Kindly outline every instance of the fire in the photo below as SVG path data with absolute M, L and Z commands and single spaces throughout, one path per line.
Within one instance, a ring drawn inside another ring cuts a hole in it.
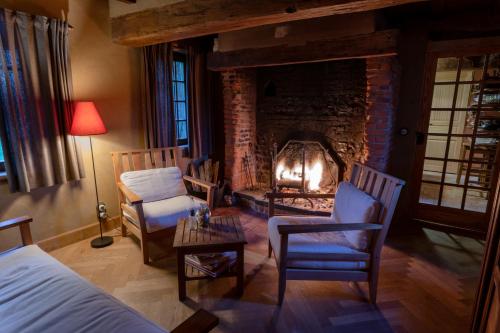
M 305 179 L 308 183 L 308 189 L 311 191 L 319 190 L 323 171 L 323 167 L 320 161 L 316 161 L 312 168 L 306 165 L 305 170 Z M 283 162 L 280 162 L 276 168 L 276 180 L 281 180 L 302 181 L 302 166 L 296 163 L 292 169 L 286 168 Z

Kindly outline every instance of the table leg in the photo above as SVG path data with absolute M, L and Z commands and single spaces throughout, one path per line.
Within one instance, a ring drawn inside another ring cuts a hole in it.
M 186 297 L 186 287 L 185 266 L 185 255 L 183 251 L 178 249 L 177 251 L 177 255 L 178 277 L 178 291 L 179 301 L 184 301 Z
M 242 246 L 238 248 L 237 253 L 237 292 L 238 296 L 239 296 L 243 295 L 244 285 L 244 247 Z

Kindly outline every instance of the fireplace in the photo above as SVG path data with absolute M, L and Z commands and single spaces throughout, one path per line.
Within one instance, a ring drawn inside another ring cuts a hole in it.
M 297 191 L 304 193 L 312 192 L 317 193 L 334 193 L 339 183 L 343 178 L 345 165 L 336 153 L 331 147 L 327 148 L 320 141 L 302 140 L 291 139 L 282 148 L 278 150 L 278 145 L 274 143 L 274 150 L 272 155 L 271 190 L 280 192 L 288 190 Z
M 399 75 L 396 57 L 381 57 L 366 59 L 358 59 L 231 70 L 222 72 L 225 147 L 224 174 L 237 198 L 252 200 L 262 205 L 260 211 L 265 211 L 265 193 L 271 190 L 325 193 L 334 193 L 338 185 L 350 172 L 354 161 L 362 162 L 381 171 L 385 171 L 390 152 Z M 299 201 L 282 203 L 284 207 L 298 209 L 300 213 L 321 212 L 328 214 L 333 203 Z

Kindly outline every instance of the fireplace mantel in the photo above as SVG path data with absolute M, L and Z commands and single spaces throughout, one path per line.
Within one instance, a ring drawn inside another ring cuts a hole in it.
M 359 35 L 342 37 L 333 39 L 310 41 L 303 45 L 283 46 L 285 45 L 238 50 L 223 52 L 216 52 L 209 54 L 207 62 L 210 70 L 218 71 L 257 67 L 262 67 L 293 64 L 361 58 L 382 57 L 393 56 L 397 55 L 399 35 L 399 29 L 378 31 L 371 33 Z

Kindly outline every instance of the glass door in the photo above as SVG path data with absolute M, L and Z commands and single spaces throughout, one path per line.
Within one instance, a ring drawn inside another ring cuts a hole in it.
M 425 138 L 425 153 L 421 161 L 421 170 L 416 218 L 427 221 L 440 223 L 450 227 L 485 233 L 495 184 L 497 177 L 497 149 L 500 136 L 500 54 L 484 54 L 480 55 L 457 57 L 445 57 L 435 59 L 435 71 L 430 99 L 427 103 L 428 121 L 423 137 Z

